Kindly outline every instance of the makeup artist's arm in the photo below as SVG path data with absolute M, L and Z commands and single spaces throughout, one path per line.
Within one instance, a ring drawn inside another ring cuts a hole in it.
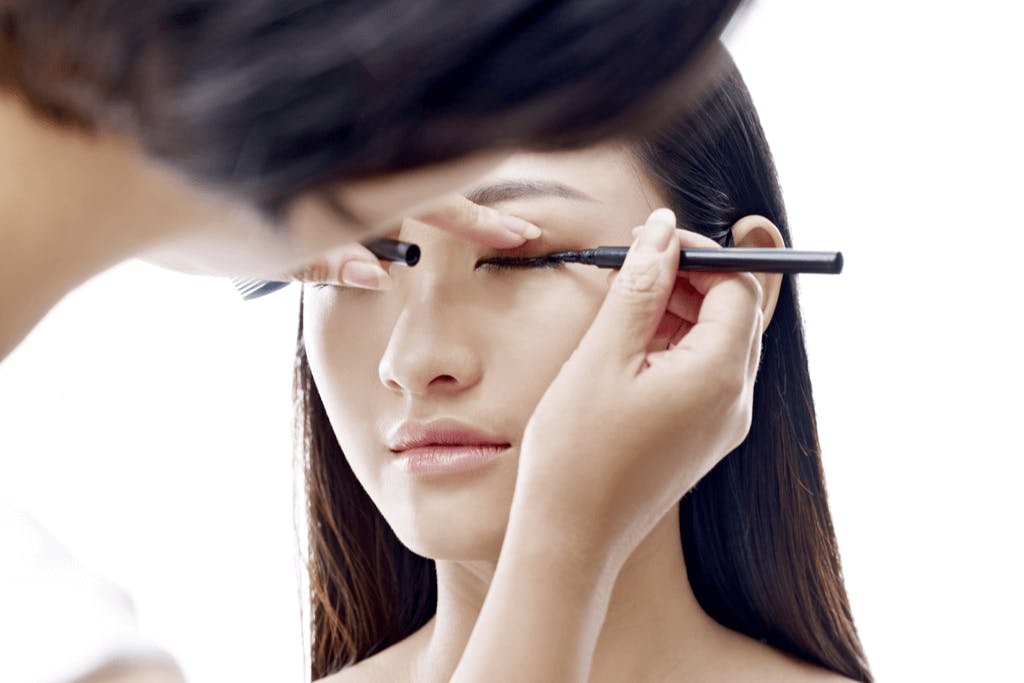
M 539 403 L 525 431 L 508 527 L 489 592 L 452 680 L 461 683 L 484 680 L 525 681 L 586 681 L 617 575 L 627 559 L 654 526 L 707 471 L 744 439 L 749 427 L 763 318 L 761 285 L 750 273 L 677 273 L 679 247 L 712 247 L 714 243 L 696 234 L 675 230 L 671 211 L 659 210 L 649 219 L 612 286 L 594 322 Z
M 602 547 L 600 538 L 580 534 L 531 508 L 514 504 L 495 572 L 481 611 L 459 663 L 450 680 L 454 683 L 474 683 L 487 680 L 501 680 L 511 683 L 543 681 L 582 682 L 588 681 L 591 662 L 619 569 L 612 554 Z
M 31 328 L 64 294 L 94 274 L 131 255 L 146 242 L 145 223 L 132 232 L 116 227 L 114 220 L 100 221 L 92 218 L 110 210 L 104 207 L 118 194 L 113 186 L 103 187 L 105 181 L 125 182 L 125 151 L 106 140 L 87 143 L 81 137 L 40 122 L 9 95 L 0 93 L 0 312 L 0 359 L 6 356 Z
M 0 91 L 0 361 L 65 294 L 94 275 L 132 256 L 150 256 L 157 262 L 191 273 L 272 277 L 320 257 L 329 250 L 368 236 L 366 225 L 350 225 L 335 215 L 275 231 L 250 207 L 206 190 L 143 155 L 129 138 L 111 134 L 89 135 L 72 128 L 53 124 L 32 113 L 12 94 Z M 433 211 L 433 223 L 452 232 L 499 248 L 522 245 L 531 226 L 523 221 L 505 223 L 497 212 L 450 194 L 500 162 L 503 153 L 493 152 L 378 179 L 348 183 L 342 199 L 372 226 L 385 226 L 414 211 Z M 379 267 L 376 257 L 354 250 L 362 260 Z

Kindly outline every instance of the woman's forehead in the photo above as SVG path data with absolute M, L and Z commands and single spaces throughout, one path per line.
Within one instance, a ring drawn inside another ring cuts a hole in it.
M 568 152 L 514 154 L 462 193 L 479 204 L 511 207 L 546 206 L 558 212 L 564 208 L 587 215 L 590 219 L 602 215 L 612 222 L 633 225 L 642 222 L 650 211 L 665 204 L 663 194 L 653 183 L 624 144 L 606 144 Z
M 529 179 L 538 181 L 553 180 L 582 195 L 601 202 L 613 197 L 620 197 L 623 193 L 640 191 L 636 168 L 631 155 L 623 146 L 606 145 L 565 152 L 514 154 L 487 174 L 477 185 L 481 185 L 501 179 Z

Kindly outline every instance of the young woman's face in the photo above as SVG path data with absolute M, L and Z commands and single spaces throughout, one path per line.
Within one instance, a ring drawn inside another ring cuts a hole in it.
M 503 269 L 477 263 L 491 256 L 532 255 L 604 245 L 629 245 L 633 228 L 665 201 L 620 147 L 605 146 L 571 153 L 514 155 L 482 179 L 475 199 L 540 225 L 545 235 L 522 248 L 502 252 L 456 238 L 430 225 L 406 219 L 397 238 L 419 244 L 423 255 L 415 267 L 392 266 L 393 289 L 385 292 L 306 286 L 304 336 L 310 367 L 336 435 L 352 469 L 399 539 L 414 552 L 433 559 L 496 560 L 508 519 L 522 434 L 535 405 L 592 321 L 608 287 L 608 271 L 584 265 Z M 438 420 L 453 421 L 499 445 L 500 454 L 481 469 L 453 474 L 417 474 L 402 466 L 403 428 L 427 425 Z

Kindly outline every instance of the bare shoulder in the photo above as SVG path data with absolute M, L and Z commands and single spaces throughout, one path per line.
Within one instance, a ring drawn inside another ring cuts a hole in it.
M 388 680 L 387 670 L 377 662 L 372 661 L 384 653 L 382 652 L 358 663 L 322 678 L 318 679 L 313 683 L 368 683 Z
M 313 683 L 392 683 L 403 679 L 402 672 L 404 668 L 399 658 L 394 651 L 399 646 L 395 645 L 355 664 L 328 676 L 318 679 Z
M 776 665 L 761 672 L 757 672 L 756 680 L 766 683 L 784 683 L 857 683 L 854 680 L 828 669 L 811 664 L 778 651 L 780 660 Z
M 830 670 L 810 663 L 742 634 L 732 632 L 733 637 L 730 645 L 729 670 L 728 678 L 732 681 L 748 681 L 760 683 L 856 683 L 854 680 Z
M 413 662 L 417 639 L 411 636 L 353 665 L 331 675 L 318 679 L 313 683 L 392 683 L 415 680 Z

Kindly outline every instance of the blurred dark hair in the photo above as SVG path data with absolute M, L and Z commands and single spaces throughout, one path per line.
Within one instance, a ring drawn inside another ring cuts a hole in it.
M 680 534 L 689 580 L 701 607 L 719 623 L 802 659 L 866 683 L 873 681 L 848 605 L 822 470 L 813 400 L 795 279 L 786 274 L 772 320 L 763 337 L 762 355 L 754 397 L 752 426 L 745 440 L 680 500 Z M 351 470 L 329 422 L 306 357 L 300 316 L 295 381 L 298 425 L 302 433 L 309 518 L 309 567 L 312 607 L 312 674 L 315 679 L 357 662 L 409 636 L 427 622 L 436 612 L 437 587 L 434 561 L 411 552 L 398 539 Z M 710 236 L 724 246 L 731 245 L 731 225 L 744 216 L 757 213 L 775 222 L 789 247 L 791 239 L 773 160 L 748 90 L 730 58 L 723 54 L 727 75 L 695 112 L 634 143 L 632 150 L 641 168 L 659 185 L 683 226 Z
M 304 190 L 324 184 L 433 164 L 497 146 L 549 149 L 577 147 L 628 131 L 647 130 L 688 100 L 703 71 L 700 57 L 724 26 L 741 0 L 567 0 L 542 2 L 538 0 L 143 0 L 0 0 L 0 86 L 16 90 L 38 111 L 55 120 L 88 128 L 109 127 L 133 134 L 150 153 L 201 180 L 241 195 L 274 212 Z

